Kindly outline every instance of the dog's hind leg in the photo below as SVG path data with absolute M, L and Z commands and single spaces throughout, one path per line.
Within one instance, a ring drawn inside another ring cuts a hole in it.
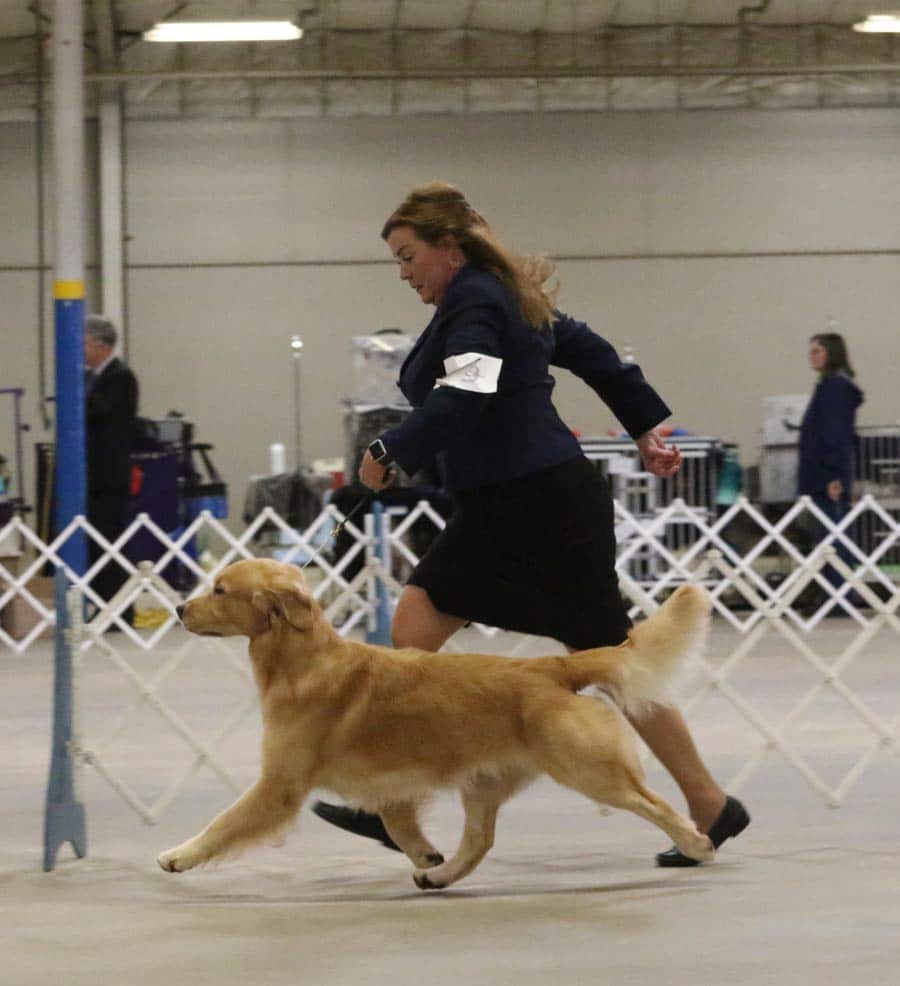
M 416 870 L 413 876 L 415 884 L 421 889 L 442 889 L 459 880 L 473 871 L 493 845 L 496 818 L 499 807 L 521 787 L 524 778 L 483 776 L 469 783 L 462 791 L 462 800 L 466 815 L 463 836 L 456 853 L 449 861 L 433 868 Z
M 421 830 L 418 818 L 418 806 L 414 801 L 392 805 L 380 809 L 380 815 L 390 836 L 417 867 L 423 869 L 436 866 L 444 862 L 444 857 L 429 841 Z
M 691 820 L 679 813 L 661 797 L 645 786 L 640 778 L 632 775 L 612 793 L 607 794 L 605 801 L 614 807 L 629 810 L 655 824 L 667 834 L 683 854 L 700 862 L 709 862 L 715 857 L 715 849 L 710 839 L 699 831 Z
M 301 790 L 282 779 L 268 779 L 263 777 L 231 806 L 215 818 L 201 833 L 182 844 L 161 854 L 158 858 L 159 866 L 170 872 L 181 872 L 219 857 L 235 853 L 249 844 L 280 831 L 294 819 L 308 792 L 305 788 Z
M 691 820 L 680 814 L 662 798 L 645 785 L 632 734 L 619 713 L 591 699 L 579 697 L 573 699 L 566 709 L 537 723 L 531 743 L 539 763 L 558 782 L 582 793 L 596 802 L 631 811 L 661 828 L 685 855 L 702 862 L 710 861 L 716 853 L 709 838 L 699 832 Z

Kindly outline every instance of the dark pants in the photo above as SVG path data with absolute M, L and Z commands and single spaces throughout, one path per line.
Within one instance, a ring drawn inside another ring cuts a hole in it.
M 846 516 L 850 509 L 849 496 L 845 493 L 836 501 L 824 494 L 813 495 L 812 499 L 816 506 L 836 525 Z M 838 557 L 851 569 L 855 567 L 856 559 L 842 540 L 836 540 L 834 544 Z M 845 579 L 833 566 L 827 565 L 823 570 L 823 575 L 834 587 L 838 588 L 844 585 Z M 815 518 L 811 518 L 812 524 L 812 534 L 816 542 L 824 540 L 828 532 L 825 526 Z
M 119 537 L 125 528 L 124 514 L 128 496 L 127 491 L 94 491 L 89 494 L 87 518 L 91 525 L 111 543 Z M 91 588 L 105 601 L 109 601 L 123 585 L 129 576 L 126 571 L 117 561 L 110 561 L 95 575 L 91 582 Z M 92 538 L 89 542 L 89 563 L 92 567 L 106 551 Z M 133 623 L 133 606 L 128 606 L 121 614 L 121 618 L 128 623 Z

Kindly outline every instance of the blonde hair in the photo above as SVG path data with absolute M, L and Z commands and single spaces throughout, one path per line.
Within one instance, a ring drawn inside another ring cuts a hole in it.
M 496 275 L 518 300 L 523 319 L 535 328 L 543 328 L 552 322 L 558 283 L 548 286 L 548 282 L 555 273 L 555 266 L 544 256 L 518 255 L 501 244 L 484 218 L 472 208 L 458 188 L 444 183 L 434 183 L 414 188 L 384 224 L 381 235 L 386 240 L 395 227 L 411 226 L 419 238 L 431 245 L 436 245 L 448 234 L 453 236 L 469 262 Z

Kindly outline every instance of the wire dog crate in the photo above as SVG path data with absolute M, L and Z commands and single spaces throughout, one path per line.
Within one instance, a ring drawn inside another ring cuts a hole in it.
M 579 441 L 585 456 L 594 463 L 610 484 L 613 496 L 631 515 L 651 519 L 676 499 L 681 499 L 696 516 L 705 521 L 715 516 L 718 503 L 731 502 L 740 492 L 739 484 L 726 467 L 727 459 L 735 456 L 737 445 L 716 438 L 693 436 L 672 436 L 682 453 L 682 467 L 675 476 L 668 478 L 657 477 L 644 471 L 636 446 L 630 438 L 587 438 Z M 697 527 L 684 519 L 672 519 L 666 523 L 661 539 L 668 549 L 677 552 L 686 548 L 698 538 Z M 634 556 L 630 569 L 631 576 L 639 581 L 654 580 L 659 577 L 661 562 L 658 553 L 647 548 Z M 617 531 L 622 543 L 627 543 L 628 531 Z M 726 480 L 733 488 L 725 490 Z
M 865 426 L 857 429 L 858 437 L 857 455 L 853 495 L 858 498 L 868 493 L 875 497 L 883 509 L 896 519 L 900 520 L 900 426 Z M 874 553 L 888 534 L 885 522 L 873 512 L 867 511 L 858 520 L 854 526 L 853 536 L 860 548 L 868 555 Z M 879 559 L 882 566 L 900 566 L 900 547 L 893 547 Z
M 585 456 L 595 463 L 610 481 L 614 496 L 624 502 L 635 494 L 639 497 L 626 503 L 630 511 L 634 505 L 639 513 L 650 513 L 680 498 L 689 506 L 713 513 L 720 494 L 720 480 L 727 453 L 736 451 L 737 445 L 710 437 L 674 436 L 672 440 L 681 450 L 683 462 L 681 470 L 673 477 L 665 479 L 643 472 L 635 443 L 629 438 L 587 438 L 579 441 Z M 637 486 L 643 484 L 648 488 L 644 491 L 638 491 Z M 645 477 L 654 482 L 644 484 Z

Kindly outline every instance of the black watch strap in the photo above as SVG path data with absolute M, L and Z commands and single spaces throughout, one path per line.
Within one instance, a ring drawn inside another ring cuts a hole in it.
M 368 446 L 368 450 L 374 460 L 379 464 L 385 467 L 391 465 L 393 461 L 389 453 L 381 439 L 376 439 Z

